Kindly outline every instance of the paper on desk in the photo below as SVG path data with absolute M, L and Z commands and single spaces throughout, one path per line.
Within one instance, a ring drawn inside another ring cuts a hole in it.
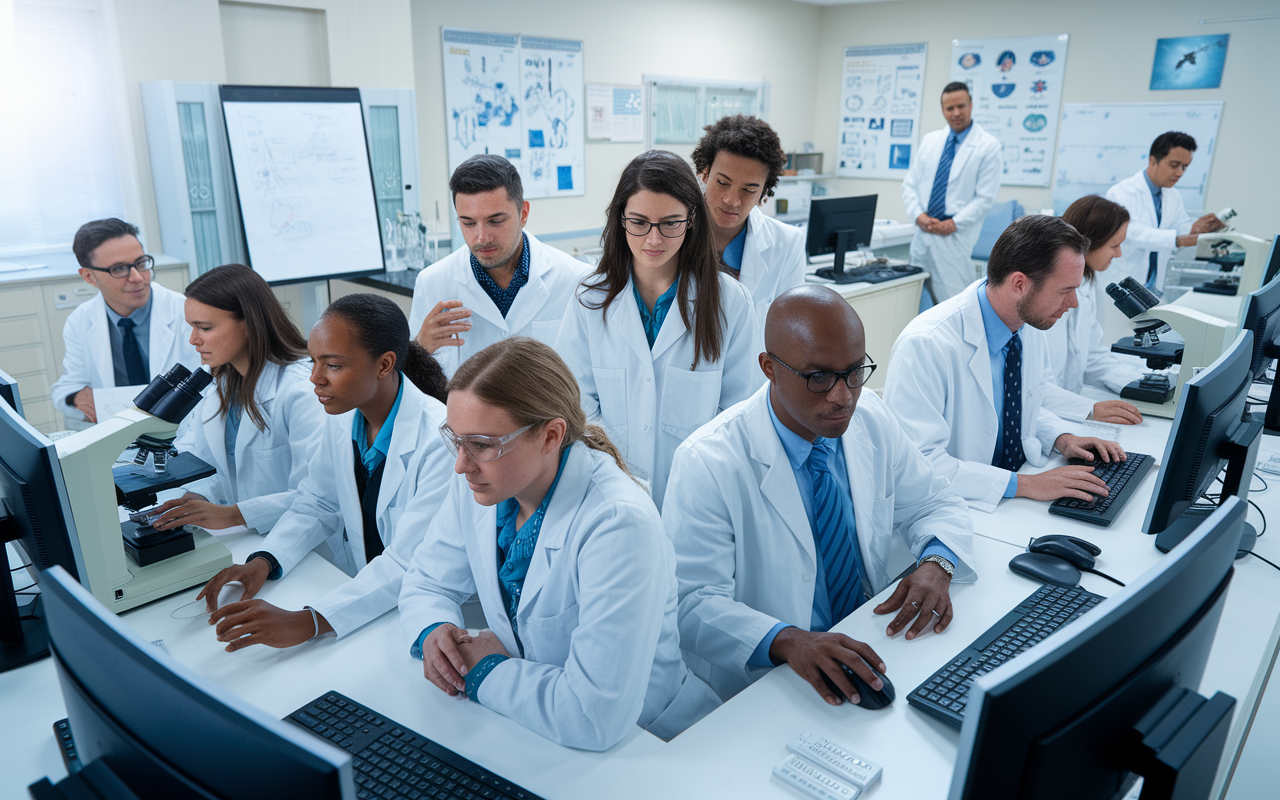
M 1123 432 L 1121 426 L 1114 424 L 1091 420 L 1087 420 L 1076 424 L 1073 433 L 1078 436 L 1098 438 L 1123 444 L 1122 437 Z
M 125 386 L 127 387 L 97 388 L 93 389 L 93 397 L 96 417 L 100 421 L 108 419 L 121 411 L 134 407 L 134 399 L 146 386 Z
M 251 529 L 244 525 L 238 525 L 223 529 L 209 529 L 194 525 L 183 526 L 192 532 L 201 531 L 215 537 L 226 536 L 249 532 Z

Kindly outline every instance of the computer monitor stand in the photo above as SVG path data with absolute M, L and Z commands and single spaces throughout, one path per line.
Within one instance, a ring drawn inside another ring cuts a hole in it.
M 854 229 L 836 230 L 836 243 L 832 268 L 823 268 L 816 270 L 815 275 L 830 280 L 837 284 L 845 284 L 858 282 L 864 279 L 849 274 L 844 271 L 844 260 L 847 251 L 855 249 L 855 237 L 858 232 Z
M 0 578 L 0 673 L 45 658 L 49 653 L 47 632 L 38 595 L 29 603 L 21 605 L 13 583 L 13 575 L 26 573 L 13 573 L 9 567 L 8 550 L 3 543 L 17 538 L 19 534 L 17 527 L 6 513 L 4 504 L 0 501 L 0 552 L 3 556 L 3 574 Z

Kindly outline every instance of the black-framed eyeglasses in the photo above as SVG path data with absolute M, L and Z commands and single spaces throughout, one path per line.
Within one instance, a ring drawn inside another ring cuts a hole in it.
M 863 364 L 842 372 L 821 370 L 802 373 L 791 367 L 771 353 L 767 353 L 771 359 L 796 375 L 806 380 L 807 389 L 814 393 L 824 393 L 828 391 L 835 385 L 837 380 L 844 380 L 847 386 L 852 389 L 863 386 L 878 366 L 867 357 Z
M 661 235 L 666 238 L 676 238 L 684 234 L 687 225 L 691 222 L 691 218 L 679 220 L 667 220 L 656 222 L 635 218 L 622 217 L 623 227 L 628 234 L 635 236 L 647 236 L 653 228 L 657 227 Z
M 154 258 L 149 255 L 145 255 L 133 263 L 111 265 L 110 267 L 99 267 L 89 266 L 88 268 L 95 271 L 105 272 L 116 278 L 126 278 L 132 270 L 136 269 L 144 276 L 152 270 L 154 265 Z

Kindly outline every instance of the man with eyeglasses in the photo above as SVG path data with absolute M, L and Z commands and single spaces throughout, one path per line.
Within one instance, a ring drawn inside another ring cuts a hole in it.
M 765 324 L 766 351 L 758 357 L 767 382 L 754 396 L 730 408 L 691 435 L 676 452 L 663 511 L 664 524 L 676 547 L 681 641 L 689 667 L 726 700 L 777 665 L 786 662 L 832 706 L 861 699 L 844 670 L 852 670 L 875 691 L 884 686 L 867 665 L 884 674 L 886 667 L 870 645 L 829 629 L 891 583 L 889 559 L 895 531 L 917 559 L 917 566 L 873 612 L 894 615 L 885 633 L 913 639 L 927 631 L 941 633 L 951 622 L 950 581 L 973 581 L 971 521 L 963 504 L 915 447 L 877 396 L 860 392 L 875 366 L 865 351 L 865 333 L 857 313 L 831 288 L 806 284 L 783 293 L 772 303 Z
M 86 223 L 76 233 L 72 247 L 85 282 L 99 289 L 99 294 L 72 311 L 63 328 L 65 351 L 62 376 L 50 387 L 54 404 L 72 423 L 97 423 L 99 402 L 111 406 L 130 399 L 157 374 L 161 374 L 179 362 L 193 370 L 200 366 L 199 356 L 189 341 L 191 331 L 184 318 L 184 296 L 151 281 L 154 259 L 145 253 L 137 237 L 139 228 L 120 219 L 110 218 Z
M 467 159 L 453 172 L 449 186 L 466 246 L 422 270 L 416 279 L 408 325 L 417 342 L 435 357 L 450 378 L 463 361 L 486 347 L 509 336 L 530 336 L 553 346 L 576 286 L 588 266 L 522 230 L 528 221 L 529 204 L 523 197 L 522 181 L 515 167 L 501 155 L 481 154 Z

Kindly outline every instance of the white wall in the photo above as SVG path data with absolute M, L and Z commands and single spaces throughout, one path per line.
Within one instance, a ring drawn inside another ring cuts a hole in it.
M 818 64 L 813 42 L 817 41 L 821 8 L 782 0 L 653 0 L 644 4 L 614 0 L 559 0 L 552 4 L 522 0 L 490 0 L 486 2 L 444 2 L 440 0 L 412 0 L 413 40 L 421 155 L 422 204 L 424 215 L 433 215 L 435 202 L 440 201 L 441 218 L 446 220 L 449 203 L 447 149 L 441 49 L 441 27 L 455 27 L 583 40 L 585 81 L 639 85 L 643 73 L 772 83 L 768 118 L 789 150 L 811 139 L 815 107 L 813 80 Z M 622 168 L 644 149 L 641 143 L 587 142 L 585 196 L 532 200 L 528 229 L 535 234 L 599 228 Z M 693 147 L 676 149 L 687 157 Z
M 1280 37 L 1280 20 L 1200 25 L 1199 20 L 1277 13 L 1276 0 L 1164 0 L 1160 3 L 1129 0 L 1075 0 L 1069 3 L 1017 2 L 1010 0 L 905 0 L 898 2 L 824 8 L 821 18 L 814 135 L 819 150 L 835 153 L 839 84 L 844 46 L 928 41 L 929 49 L 924 88 L 925 98 L 938 98 L 950 75 L 951 39 L 1062 33 L 1070 35 L 1062 102 L 1129 102 L 1224 101 L 1224 112 L 1208 185 L 1207 205 L 1211 210 L 1233 205 L 1240 214 L 1236 222 L 1241 230 L 1268 237 L 1280 230 L 1280 204 L 1274 200 L 1280 173 L 1270 140 L 1280 128 L 1280 105 L 1276 100 L 1276 42 Z M 1221 89 L 1154 91 L 1148 90 L 1156 38 L 1213 34 L 1226 32 L 1231 35 Z M 878 216 L 904 219 L 900 180 L 839 180 L 838 194 L 879 193 Z M 1052 206 L 1051 188 L 1003 187 L 997 200 L 1018 199 L 1028 210 Z M 920 130 L 932 131 L 945 125 L 938 103 L 926 100 Z

